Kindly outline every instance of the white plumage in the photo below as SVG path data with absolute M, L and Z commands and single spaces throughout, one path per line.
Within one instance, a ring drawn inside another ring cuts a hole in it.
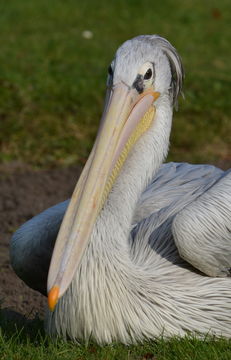
M 230 317 L 231 305 L 230 287 L 231 247 L 231 226 L 230 222 L 231 208 L 231 171 L 224 172 L 212 166 L 170 163 L 161 165 L 167 155 L 172 116 L 172 109 L 181 88 L 182 78 L 182 69 L 180 60 L 174 48 L 165 40 L 157 36 L 141 36 L 126 42 L 119 49 L 112 64 L 113 75 L 108 80 L 109 87 L 107 99 L 111 97 L 110 92 L 118 84 L 122 83 L 141 94 L 151 87 L 161 94 L 155 102 L 156 113 L 152 125 L 137 141 L 130 152 L 102 208 L 98 213 L 85 249 L 72 279 L 71 284 L 60 298 L 54 312 L 47 311 L 46 327 L 48 332 L 77 340 L 93 338 L 100 344 L 115 341 L 128 343 L 161 336 L 184 335 L 189 331 L 227 336 L 231 337 L 231 321 Z M 11 246 L 12 265 L 19 276 L 31 286 L 44 293 L 46 287 L 44 281 L 56 236 L 64 213 L 68 204 L 65 202 L 45 211 L 22 226 L 13 236 Z M 153 64 L 153 77 L 146 86 L 145 75 L 139 72 L 146 63 Z M 37 274 L 37 280 L 33 281 L 32 272 Z

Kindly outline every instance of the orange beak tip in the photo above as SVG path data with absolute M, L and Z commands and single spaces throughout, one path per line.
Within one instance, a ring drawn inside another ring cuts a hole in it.
M 53 286 L 49 292 L 48 295 L 48 306 L 50 310 L 50 311 L 54 311 L 56 305 L 58 301 L 59 295 L 59 286 Z

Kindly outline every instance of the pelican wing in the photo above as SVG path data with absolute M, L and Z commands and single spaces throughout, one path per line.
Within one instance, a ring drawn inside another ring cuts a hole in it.
M 53 249 L 58 232 L 69 202 L 69 199 L 56 205 L 51 207 L 24 223 L 13 235 L 10 244 L 10 251 L 11 265 L 18 276 L 30 287 L 41 292 L 42 294 L 46 295 L 46 287 L 47 277 L 50 261 L 52 255 Z
M 218 181 L 194 201 L 177 214 L 173 222 L 172 229 L 176 245 L 181 257 L 201 271 L 210 276 L 216 276 L 223 277 L 231 275 L 231 185 L 231 169 L 223 173 Z
M 151 183 L 143 193 L 137 205 L 136 211 L 133 219 L 134 223 L 137 223 L 153 214 L 158 218 L 159 223 L 164 221 L 170 217 L 174 216 L 181 210 L 192 202 L 205 192 L 222 176 L 223 172 L 221 169 L 211 165 L 194 165 L 186 163 L 179 163 L 171 162 L 162 165 Z
M 172 226 L 174 219 L 201 196 L 207 192 L 222 177 L 224 172 L 220 169 L 211 165 L 193 165 L 186 163 L 168 163 L 162 165 L 152 182 L 143 193 L 137 205 L 136 211 L 133 218 L 133 227 L 130 239 L 132 256 L 137 263 L 144 264 L 151 263 L 150 267 L 157 267 L 156 257 L 157 253 L 161 256 L 160 265 L 164 259 L 179 266 L 191 267 L 187 258 L 187 264 L 180 255 L 173 237 Z

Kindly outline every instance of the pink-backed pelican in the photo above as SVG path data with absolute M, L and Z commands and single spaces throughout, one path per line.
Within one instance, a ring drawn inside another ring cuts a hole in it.
M 175 49 L 167 40 L 156 35 L 144 35 L 126 41 L 117 51 L 109 69 L 105 106 L 95 144 L 70 200 L 55 206 L 38 215 L 20 227 L 11 240 L 11 261 L 16 273 L 30 286 L 45 294 L 47 273 L 49 268 L 47 287 L 49 307 L 46 318 L 46 328 L 49 333 L 77 340 L 92 338 L 100 344 L 118 341 L 126 344 L 160 336 L 184 335 L 189 332 L 208 333 L 231 337 L 231 281 L 229 277 L 231 272 L 231 172 L 206 165 L 194 165 L 174 163 L 162 164 L 168 151 L 173 109 L 181 90 L 183 73 L 181 61 Z

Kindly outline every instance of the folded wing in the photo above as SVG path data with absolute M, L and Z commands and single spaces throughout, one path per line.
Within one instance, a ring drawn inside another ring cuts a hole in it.
M 172 229 L 175 242 L 181 257 L 185 260 L 204 273 L 210 276 L 214 276 L 223 277 L 231 275 L 231 169 L 223 173 L 218 181 L 194 201 L 179 212 L 173 220 Z

